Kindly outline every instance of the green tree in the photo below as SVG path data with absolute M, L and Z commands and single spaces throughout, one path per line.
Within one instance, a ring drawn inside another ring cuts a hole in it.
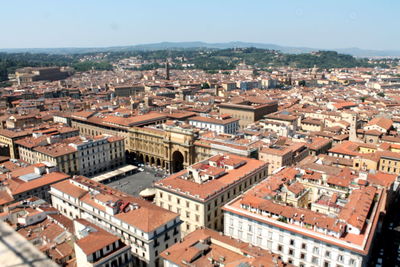
M 201 85 L 202 90 L 203 89 L 209 89 L 210 87 L 209 83 L 205 82 Z
M 385 97 L 385 93 L 384 92 L 380 92 L 376 94 L 381 97 Z

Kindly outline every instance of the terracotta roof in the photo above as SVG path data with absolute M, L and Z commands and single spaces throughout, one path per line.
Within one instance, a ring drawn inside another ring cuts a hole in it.
M 225 266 L 229 267 L 240 266 L 269 266 L 273 267 L 278 266 L 290 266 L 283 263 L 278 257 L 278 255 L 271 254 L 269 251 L 255 247 L 247 243 L 236 240 L 220 234 L 218 232 L 208 229 L 198 229 L 186 236 L 183 241 L 175 244 L 160 254 L 162 258 L 179 266 L 195 267 L 211 267 L 216 265 L 209 261 L 212 259 L 216 262 L 220 262 Z
M 349 197 L 348 203 L 344 207 L 339 214 L 339 218 L 345 221 L 355 227 L 361 230 L 363 227 L 367 218 L 367 216 L 372 205 L 373 200 L 377 191 L 375 187 L 370 186 L 365 188 L 357 189 L 353 190 Z
M 385 118 L 381 117 L 377 117 L 368 122 L 365 126 L 369 126 L 376 125 L 386 130 L 389 130 L 393 124 L 393 121 L 390 119 Z
M 88 191 L 73 183 L 77 182 L 101 192 L 95 196 L 100 199 L 103 197 L 107 198 L 112 197 L 124 203 L 128 203 L 137 204 L 138 208 L 129 210 L 128 212 L 120 212 L 113 216 L 128 224 L 138 228 L 145 232 L 150 232 L 172 220 L 178 217 L 176 213 L 166 210 L 140 198 L 128 195 L 112 188 L 82 176 L 75 176 L 74 178 L 52 185 L 53 188 L 79 199 L 82 202 L 101 210 L 105 210 L 105 207 L 100 204 L 91 197 Z
M 195 182 L 195 181 L 181 178 L 188 173 L 188 170 L 184 170 L 180 172 L 173 174 L 170 176 L 155 183 L 155 186 L 163 189 L 164 190 L 174 190 L 175 193 L 193 197 L 204 201 L 216 193 L 243 178 L 248 176 L 255 171 L 267 167 L 267 163 L 254 159 L 229 154 L 229 157 L 233 160 L 237 159 L 246 163 L 236 169 L 226 170 L 226 174 L 217 179 L 213 179 L 201 184 Z M 179 189 L 179 192 L 175 191 Z
M 83 219 L 77 219 L 78 223 L 91 227 L 96 230 L 90 232 L 88 235 L 82 238 L 75 241 L 76 245 L 78 245 L 86 255 L 90 255 L 101 249 L 107 247 L 105 246 L 111 245 L 120 239 L 119 237 L 114 235 L 87 221 Z

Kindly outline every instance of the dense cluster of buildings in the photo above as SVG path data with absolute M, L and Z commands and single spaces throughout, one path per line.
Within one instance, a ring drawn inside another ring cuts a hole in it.
M 164 70 L 136 71 L 131 69 L 148 63 L 138 57 L 118 61 L 113 71 L 72 72 L 69 68 L 25 68 L 16 71 L 14 85 L 0 89 L 0 219 L 57 264 L 64 266 L 298 266 L 368 266 L 373 260 L 371 256 L 385 221 L 398 199 L 400 177 L 400 125 L 399 68 L 310 69 L 280 68 L 255 73 L 252 67 L 242 64 L 236 69 L 211 74 L 197 69 L 170 70 L 169 66 Z M 151 200 L 128 194 L 103 183 L 98 177 L 137 162 L 163 171 L 166 175 L 153 183 Z

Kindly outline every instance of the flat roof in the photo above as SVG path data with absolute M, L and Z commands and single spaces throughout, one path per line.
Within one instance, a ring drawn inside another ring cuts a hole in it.
M 131 165 L 127 165 L 117 169 L 92 178 L 93 181 L 99 182 L 115 177 L 121 174 L 124 174 L 130 171 L 137 169 L 138 167 Z

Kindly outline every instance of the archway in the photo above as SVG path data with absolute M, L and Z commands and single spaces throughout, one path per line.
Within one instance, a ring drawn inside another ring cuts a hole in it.
M 151 157 L 150 161 L 150 165 L 154 165 L 155 162 L 154 157 Z
M 161 166 L 161 162 L 159 158 L 157 158 L 156 163 L 157 166 Z
M 181 152 L 179 151 L 174 151 L 172 155 L 172 172 L 178 172 L 183 169 L 184 158 Z
M 145 157 L 145 163 L 148 164 L 149 162 L 149 158 L 147 154 Z
M 143 154 L 140 154 L 138 160 L 139 158 L 139 162 L 144 163 L 144 159 Z

